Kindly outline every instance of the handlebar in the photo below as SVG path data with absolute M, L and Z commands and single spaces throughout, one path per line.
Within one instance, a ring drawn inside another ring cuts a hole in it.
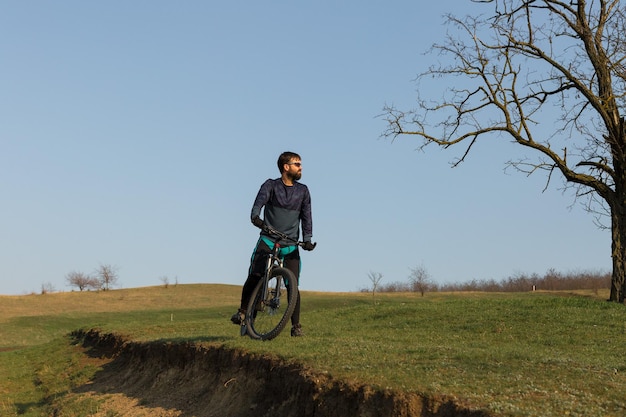
M 260 228 L 265 232 L 275 237 L 292 242 L 298 246 L 303 247 L 307 242 L 298 241 L 292 238 L 284 233 L 270 227 L 266 225 Z M 314 249 L 317 243 L 315 242 L 316 243 L 312 243 Z

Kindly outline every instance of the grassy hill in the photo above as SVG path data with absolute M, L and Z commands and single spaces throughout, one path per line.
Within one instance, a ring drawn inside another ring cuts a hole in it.
M 103 406 L 108 397 L 76 396 L 76 387 L 88 387 L 104 364 L 104 359 L 90 356 L 69 335 L 73 330 L 98 328 L 102 333 L 114 333 L 134 342 L 187 343 L 274 357 L 285 363 L 297 363 L 336 380 L 349 381 L 378 390 L 401 393 L 417 393 L 429 397 L 443 395 L 472 410 L 485 410 L 494 415 L 537 416 L 626 416 L 626 307 L 604 301 L 608 294 L 544 292 L 524 293 L 427 293 L 425 298 L 413 293 L 391 293 L 387 294 L 303 292 L 302 320 L 307 336 L 292 339 L 286 331 L 271 342 L 258 342 L 238 335 L 238 329 L 227 321 L 238 305 L 240 287 L 223 285 L 178 285 L 97 292 L 78 292 L 0 297 L 0 416 L 83 415 L 130 415 Z M 147 415 L 156 415 L 154 409 L 140 401 L 134 407 L 144 410 Z M 163 410 L 163 415 L 185 415 L 172 410 Z

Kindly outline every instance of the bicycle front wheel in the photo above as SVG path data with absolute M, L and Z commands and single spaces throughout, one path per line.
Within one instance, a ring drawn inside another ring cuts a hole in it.
M 270 340 L 278 336 L 288 323 L 294 311 L 298 293 L 297 282 L 292 272 L 284 267 L 272 268 L 268 279 L 262 278 L 252 293 L 246 312 L 247 333 L 252 339 Z

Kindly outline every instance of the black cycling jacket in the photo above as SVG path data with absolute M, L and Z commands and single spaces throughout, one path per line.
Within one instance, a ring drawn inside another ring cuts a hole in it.
M 303 241 L 311 241 L 312 237 L 312 228 L 311 197 L 307 186 L 298 182 L 294 182 L 293 186 L 286 186 L 283 182 L 281 178 L 276 179 L 269 179 L 264 182 L 260 188 L 253 205 L 251 212 L 251 219 L 261 214 L 261 210 L 264 206 L 264 220 L 267 225 L 286 234 L 295 240 L 299 239 L 300 227 L 300 221 L 302 224 L 302 229 Z M 279 242 L 282 244 L 293 245 L 293 242 Z M 261 235 L 266 235 L 262 231 Z

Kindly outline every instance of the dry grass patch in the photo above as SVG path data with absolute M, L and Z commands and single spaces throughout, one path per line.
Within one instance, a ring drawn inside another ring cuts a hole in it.
M 196 308 L 238 305 L 241 287 L 230 285 L 219 285 L 194 284 L 185 285 L 150 287 L 101 291 L 66 292 L 19 296 L 0 296 L 0 322 L 9 320 L 14 317 L 22 317 L 76 313 L 123 312 L 162 309 L 178 309 L 190 306 Z

